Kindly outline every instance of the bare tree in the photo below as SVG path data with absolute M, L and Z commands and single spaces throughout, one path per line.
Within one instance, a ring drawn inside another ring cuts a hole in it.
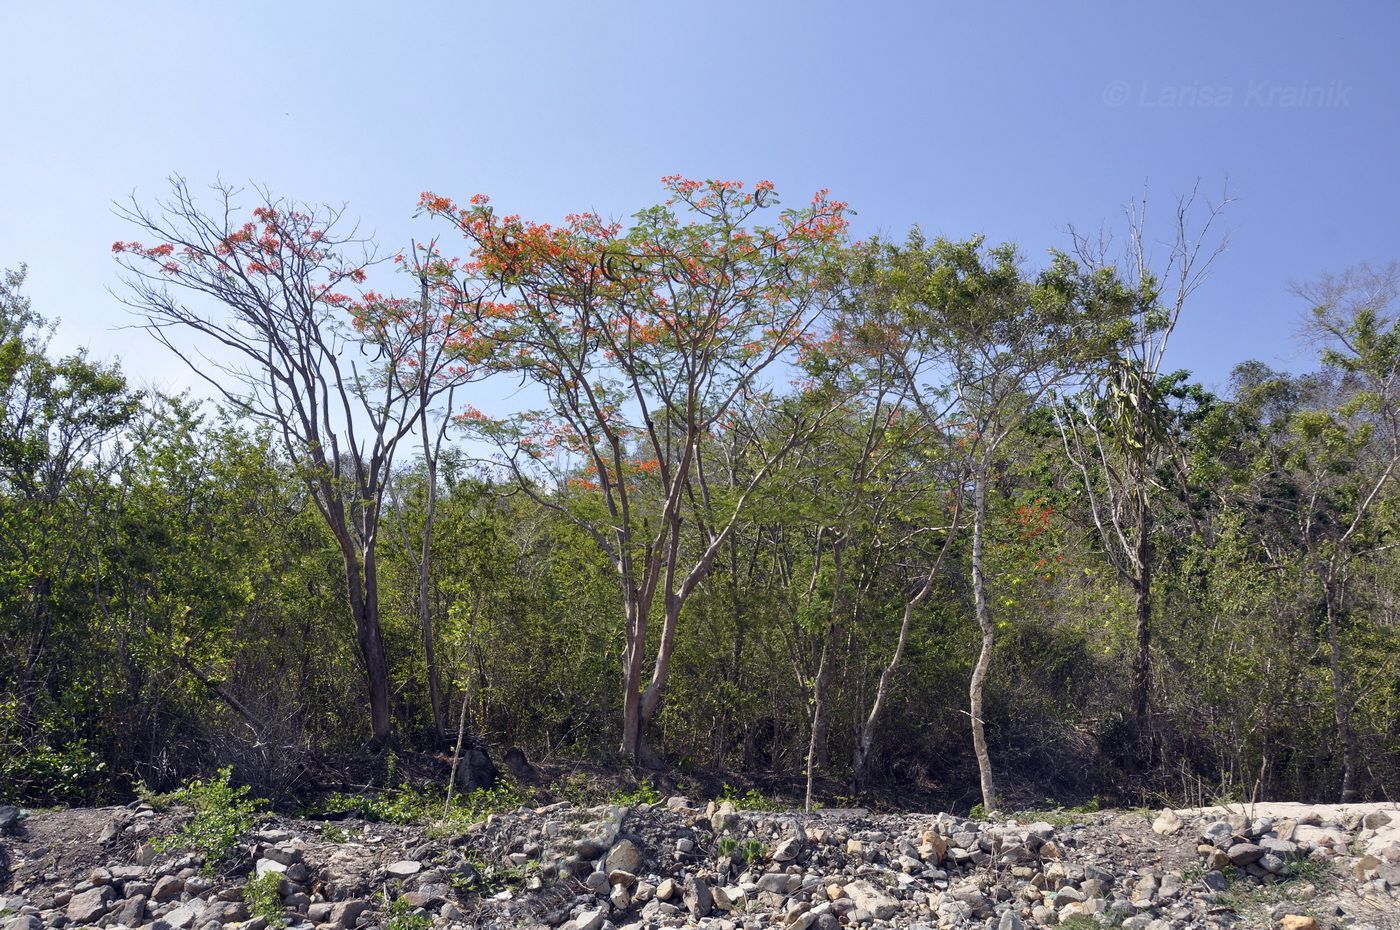
M 1185 477 L 1162 379 L 1167 346 L 1189 298 L 1202 285 L 1229 240 L 1215 232 L 1231 199 L 1226 192 L 1217 204 L 1200 200 L 1198 187 L 1177 200 L 1165 259 L 1158 270 L 1149 235 L 1146 195 L 1129 205 L 1126 257 L 1116 266 L 1110 259 L 1107 239 L 1093 240 L 1071 228 L 1076 257 L 1091 276 L 1100 276 L 1106 286 L 1127 285 L 1132 334 L 1120 353 L 1103 366 L 1081 395 L 1055 409 L 1066 454 L 1081 476 L 1097 532 L 1109 560 L 1119 577 L 1131 586 L 1135 600 L 1135 647 L 1132 665 L 1132 701 L 1134 729 L 1141 740 L 1147 732 L 1151 678 L 1151 662 L 1154 502 L 1162 488 L 1163 471 Z
M 245 220 L 238 203 L 243 191 L 221 182 L 212 186 L 212 203 L 205 207 L 182 178 L 173 177 L 169 196 L 146 207 L 134 197 L 115 211 L 154 242 L 118 242 L 112 247 L 125 270 L 123 300 L 141 317 L 144 327 L 241 414 L 271 426 L 335 539 L 343 562 L 347 599 L 366 676 L 372 734 L 377 743 L 392 736 L 389 671 L 380 620 L 377 547 L 386 487 L 399 446 L 425 418 L 424 410 L 453 384 L 429 368 L 447 361 L 444 351 L 420 357 L 420 343 L 451 346 L 462 325 L 455 315 L 430 312 L 418 301 L 395 300 L 362 288 L 368 272 L 379 260 L 373 245 L 345 220 L 344 209 L 299 203 L 256 189 L 257 204 Z

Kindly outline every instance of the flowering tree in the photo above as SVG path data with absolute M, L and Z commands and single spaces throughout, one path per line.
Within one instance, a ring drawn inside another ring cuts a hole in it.
M 545 407 L 497 420 L 469 408 L 461 419 L 491 443 L 524 492 L 543 505 L 565 513 L 589 534 L 614 566 L 621 587 L 624 625 L 622 751 L 635 761 L 656 764 L 644 737 L 664 694 L 680 613 L 775 462 L 816 429 L 822 414 L 784 403 L 760 381 L 768 368 L 790 359 L 812 336 L 814 324 L 836 288 L 834 263 L 847 231 L 846 205 L 819 192 L 803 208 L 782 210 L 765 226 L 758 218 L 776 211 L 778 199 L 771 182 L 694 181 L 672 176 L 662 179 L 670 199 L 637 214 L 630 229 L 592 213 L 570 215 L 561 227 L 499 215 L 482 194 L 465 206 L 425 193 L 420 207 L 457 225 L 472 245 L 472 270 L 493 284 L 498 300 L 483 307 L 483 318 L 493 321 L 499 363 L 542 391 Z M 734 484 L 714 480 L 723 429 L 737 404 L 765 410 L 785 425 L 785 436 Z M 662 624 L 645 685 L 649 627 L 658 607 Z M 683 548 L 683 523 L 699 536 L 695 552 Z
M 349 605 L 366 674 L 373 736 L 382 741 L 392 734 L 387 660 L 380 622 L 376 552 L 382 507 L 396 452 L 417 425 L 426 425 L 427 408 L 475 373 L 465 344 L 473 340 L 476 304 L 456 281 L 453 264 L 432 253 L 415 258 L 412 271 L 424 282 L 421 299 L 392 298 L 365 288 L 368 271 L 379 261 L 373 246 L 345 224 L 341 210 L 295 203 L 259 190 L 259 205 L 242 221 L 234 187 L 215 185 L 213 207 L 204 207 L 181 178 L 174 178 L 171 196 L 147 209 L 135 200 L 117 209 L 149 242 L 119 241 L 112 248 L 126 271 L 127 303 L 141 316 L 147 329 L 242 414 L 271 426 L 334 536 L 344 564 Z

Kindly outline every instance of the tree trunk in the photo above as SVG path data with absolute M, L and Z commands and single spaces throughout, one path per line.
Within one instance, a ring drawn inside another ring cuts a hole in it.
M 818 671 L 813 684 L 813 707 L 808 749 L 806 760 L 806 773 L 804 811 L 810 813 L 813 801 L 815 772 L 817 765 L 818 748 L 825 740 L 825 722 L 824 711 L 826 686 L 829 672 L 829 664 L 831 642 L 834 637 L 834 628 L 830 626 L 824 639 L 818 667 Z
M 445 741 L 444 715 L 438 669 L 435 653 L 435 642 L 430 601 L 431 561 L 431 544 L 434 525 L 437 493 L 436 480 L 436 456 L 428 453 L 426 410 L 423 419 L 427 494 L 421 550 L 418 566 L 418 602 L 426 668 L 426 673 L 433 723 L 433 736 L 438 745 Z
M 974 750 L 978 763 L 983 809 L 988 814 L 998 809 L 990 757 L 985 736 L 983 693 L 995 643 L 995 631 L 986 600 L 983 561 L 986 509 L 985 487 L 986 468 L 974 480 L 974 508 L 972 562 L 971 567 L 975 614 L 982 633 L 980 652 L 972 674 L 969 689 L 969 704 Z
M 382 744 L 390 738 L 393 730 L 390 700 L 388 666 L 377 602 L 377 575 L 373 551 L 367 552 L 362 564 L 354 557 L 353 550 L 346 557 L 346 570 L 351 611 L 355 626 L 358 646 L 365 665 L 370 706 L 372 736 L 375 744 Z
M 636 602 L 630 598 L 625 606 L 625 644 L 623 658 L 624 686 L 623 703 L 623 731 L 620 752 L 635 764 L 641 762 L 643 721 L 641 711 L 642 703 L 641 677 L 645 650 L 646 620 Z
M 1150 659 L 1152 596 L 1151 590 L 1152 576 L 1150 535 L 1151 521 L 1145 489 L 1140 485 L 1137 492 L 1137 521 L 1138 536 L 1136 544 L 1137 577 L 1134 582 L 1136 623 L 1136 650 L 1133 663 L 1133 704 L 1134 726 L 1141 749 L 1146 749 L 1150 699 Z
M 908 599 L 905 604 L 895 651 L 888 665 L 882 670 L 869 714 L 863 723 L 853 756 L 852 782 L 854 790 L 859 792 L 864 784 L 877 721 L 883 709 L 893 677 L 902 659 L 911 626 L 913 611 L 918 599 Z
M 1351 710 L 1347 696 L 1347 686 L 1344 669 L 1339 626 L 1342 607 L 1341 595 L 1334 580 L 1328 578 L 1324 586 L 1334 718 L 1341 744 L 1342 753 L 1343 775 L 1341 786 L 1340 801 L 1346 803 L 1356 800 L 1358 794 L 1356 768 L 1357 750 L 1355 734 L 1351 722 Z

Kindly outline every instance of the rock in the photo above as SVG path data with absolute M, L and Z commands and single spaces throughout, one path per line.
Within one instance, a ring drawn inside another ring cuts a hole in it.
M 471 747 L 463 752 L 455 773 L 457 786 L 467 791 L 492 787 L 499 775 L 498 770 L 485 750 L 479 747 Z
M 1280 923 L 1282 930 L 1321 930 L 1321 927 L 1313 917 L 1304 915 L 1290 915 L 1282 916 Z
M 1164 809 L 1152 823 L 1152 829 L 1155 833 L 1165 836 L 1173 836 L 1180 832 L 1184 824 L 1183 820 L 1174 810 Z
M 1387 813 L 1383 811 L 1373 811 L 1366 814 L 1362 819 L 1362 827 L 1367 830 L 1378 830 L 1392 822 L 1392 817 Z
M 184 880 L 176 876 L 166 875 L 157 880 L 151 893 L 151 900 L 158 902 L 167 902 L 177 899 L 184 890 Z
M 255 864 L 254 872 L 255 878 L 261 878 L 267 874 L 272 873 L 283 874 L 287 871 L 288 867 L 274 860 L 263 858 L 259 858 Z
M 137 927 L 144 922 L 146 903 L 147 899 L 143 896 L 133 896 L 122 901 L 114 914 L 114 920 L 118 923 L 128 927 Z
M 368 902 L 363 900 L 349 900 L 333 904 L 326 922 L 344 930 L 354 926 L 359 917 L 368 906 Z
M 406 878 L 418 874 L 422 869 L 422 863 L 415 860 L 399 860 L 386 865 L 384 868 L 385 873 L 391 877 Z
M 670 878 L 665 878 L 657 885 L 656 892 L 656 898 L 661 901 L 669 901 L 675 894 L 675 882 Z
M 538 779 L 538 772 L 529 761 L 525 752 L 519 746 L 511 746 L 506 751 L 503 757 L 503 764 L 512 777 L 517 781 L 529 785 Z
M 4 930 L 41 930 L 43 923 L 39 918 L 33 915 L 20 915 L 8 919 L 4 925 Z
M 8 832 L 13 830 L 24 818 L 24 812 L 15 806 L 6 804 L 7 805 L 0 805 L 0 832 Z
M 68 920 L 80 924 L 92 923 L 106 911 L 114 896 L 113 890 L 108 886 L 102 885 L 74 895 L 68 902 L 65 909 L 65 915 Z
M 1227 854 L 1231 863 L 1238 867 L 1243 867 L 1258 861 L 1265 853 L 1264 848 L 1252 843 L 1236 843 L 1227 850 Z
M 303 857 L 302 850 L 289 846 L 272 846 L 263 851 L 264 858 L 289 866 L 301 862 Z
M 797 837 L 789 837 L 781 842 L 774 850 L 772 857 L 774 861 L 780 863 L 794 861 L 798 856 L 804 843 Z
M 708 916 L 713 908 L 713 900 L 708 883 L 705 879 L 697 876 L 689 876 L 685 882 L 683 896 L 684 903 L 691 916 L 696 919 Z
M 757 884 L 759 891 L 783 895 L 791 895 L 802 886 L 801 876 L 784 873 L 768 873 L 758 877 Z
M 584 910 L 575 918 L 562 925 L 559 930 L 600 930 L 603 926 L 606 914 L 606 909 Z
M 641 849 L 630 839 L 623 838 L 609 852 L 605 861 L 604 870 L 608 872 L 619 870 L 637 875 L 643 872 L 646 866 L 646 859 Z
M 875 919 L 886 920 L 893 916 L 898 910 L 898 902 L 884 891 L 868 880 L 860 879 L 844 885 L 844 894 L 854 901 L 857 907 L 874 915 Z
M 188 930 L 194 926 L 200 910 L 204 904 L 198 899 L 193 899 L 165 915 L 164 920 L 170 927 L 176 930 Z
M 1229 885 L 1229 881 L 1222 871 L 1216 870 L 1209 870 L 1202 877 L 1202 883 L 1209 890 L 1217 893 L 1225 891 Z
M 710 817 L 711 824 L 715 833 L 720 834 L 732 832 L 739 824 L 740 818 L 736 810 L 730 802 L 723 802 Z
M 1224 848 L 1230 845 L 1235 832 L 1229 824 L 1223 821 L 1216 821 L 1209 824 L 1202 830 L 1201 839 L 1203 843 L 1220 848 Z

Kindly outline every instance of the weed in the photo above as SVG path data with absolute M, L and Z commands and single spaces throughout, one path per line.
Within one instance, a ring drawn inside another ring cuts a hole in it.
M 489 814 L 515 809 L 529 802 L 529 798 L 513 782 L 503 779 L 492 787 L 454 794 L 450 806 L 446 801 L 444 792 L 436 787 L 419 789 L 405 783 L 368 795 L 337 793 L 305 812 L 312 814 L 353 814 L 368 821 L 394 824 L 429 823 L 451 832 L 464 826 L 484 820 Z
M 658 804 L 663 800 L 662 795 L 651 780 L 648 779 L 639 783 L 638 787 L 632 791 L 615 794 L 609 802 L 618 806 L 634 807 L 644 804 Z
M 740 861 L 746 864 L 755 864 L 761 859 L 767 857 L 768 853 L 767 847 L 760 841 L 754 838 L 750 838 L 741 842 L 737 850 Z
M 231 768 L 225 767 L 213 778 L 207 781 L 197 779 L 189 781 L 183 789 L 171 793 L 169 801 L 191 807 L 195 812 L 194 817 L 175 833 L 156 842 L 156 848 L 161 851 L 184 849 L 196 851 L 203 855 L 206 871 L 210 871 L 233 851 L 240 836 L 256 825 L 266 804 L 265 800 L 248 797 L 250 788 L 230 786 Z
M 725 836 L 718 839 L 716 843 L 716 852 L 717 858 L 727 858 L 740 865 L 754 864 L 768 855 L 767 847 L 755 837 L 741 841 L 733 837 Z
M 259 877 L 248 879 L 243 890 L 243 898 L 248 907 L 250 916 L 254 918 L 265 918 L 268 928 L 282 928 L 286 926 L 280 892 L 281 874 L 270 870 Z
M 728 802 L 739 810 L 746 810 L 775 812 L 785 810 L 785 805 L 778 801 L 764 795 L 755 789 L 750 788 L 741 793 L 736 789 L 726 783 L 716 801 L 722 802 Z
M 718 858 L 727 858 L 734 859 L 738 847 L 738 840 L 733 837 L 725 836 L 718 839 L 716 845 L 716 854 Z
M 1094 917 L 1087 915 L 1081 914 L 1071 916 L 1057 924 L 1057 927 L 1067 930 L 1103 930 L 1103 925 L 1098 922 Z
M 332 823 L 328 822 L 322 825 L 322 837 L 326 842 L 340 844 L 349 841 L 349 832 L 344 828 Z
M 386 917 L 385 926 L 386 930 L 431 930 L 431 920 L 425 915 L 421 913 L 416 913 L 412 904 L 403 898 L 399 897 L 388 899 L 386 894 L 384 908 Z

